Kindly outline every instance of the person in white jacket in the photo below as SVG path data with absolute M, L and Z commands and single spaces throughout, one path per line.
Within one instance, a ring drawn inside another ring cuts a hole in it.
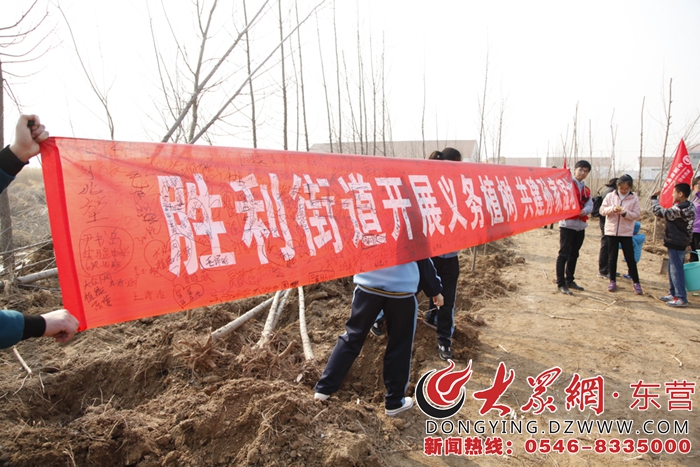
M 641 209 L 639 198 L 632 190 L 633 178 L 626 174 L 618 178 L 617 189 L 606 195 L 600 208 L 600 215 L 606 217 L 605 228 L 605 234 L 608 239 L 609 257 L 608 266 L 610 281 L 607 291 L 612 292 L 617 291 L 616 277 L 618 253 L 620 244 L 628 266 L 630 275 L 632 279 L 635 294 L 642 295 L 642 290 L 634 254 L 633 240 L 635 221 L 640 217 Z

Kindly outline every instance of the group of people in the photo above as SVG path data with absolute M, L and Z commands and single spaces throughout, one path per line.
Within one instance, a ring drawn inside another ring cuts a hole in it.
M 413 399 L 404 395 L 409 383 L 413 343 L 418 317 L 417 293 L 422 290 L 429 299 L 429 308 L 424 322 L 437 331 L 438 354 L 444 361 L 452 358 L 451 350 L 459 265 L 457 251 L 443 255 L 355 275 L 351 314 L 315 388 L 315 399 L 324 401 L 337 391 L 359 353 L 369 332 L 379 336 L 386 335 L 387 341 L 384 357 L 385 413 L 391 417 L 412 407 Z M 606 183 L 599 211 L 602 237 L 599 258 L 599 277 L 609 277 L 608 291 L 616 292 L 618 250 L 622 249 L 635 294 L 643 294 L 637 266 L 643 240 L 639 235 L 641 208 L 639 198 L 633 191 L 633 179 L 627 174 Z M 683 266 L 686 251 L 691 244 L 695 254 L 692 259 L 698 261 L 696 250 L 700 249 L 700 176 L 693 181 L 694 197 L 690 201 L 691 187 L 685 183 L 676 184 L 673 196 L 675 204 L 666 210 L 659 205 L 657 191 L 652 197 L 653 214 L 666 220 L 664 242 L 669 254 L 669 294 L 660 298 L 670 306 L 679 307 L 688 305 Z M 574 167 L 573 187 L 580 209 L 577 215 L 559 222 L 560 246 L 556 262 L 557 291 L 569 295 L 585 289 L 575 282 L 575 271 L 580 249 L 584 241 L 588 218 L 595 209 L 591 193 L 584 181 L 592 169 L 589 161 L 579 160 Z M 67 310 L 58 310 L 41 315 L 26 315 L 10 310 L 0 310 L 0 348 L 6 348 L 29 337 L 52 336 L 59 342 L 66 342 L 76 334 L 79 323 Z M 0 193 L 5 189 L 30 159 L 39 153 L 39 144 L 48 138 L 48 133 L 36 115 L 22 115 L 17 123 L 15 141 L 0 151 Z M 431 153 L 430 160 L 461 161 L 461 154 L 453 147 Z
M 36 337 L 53 337 L 59 342 L 66 342 L 73 338 L 79 326 L 79 321 L 64 308 L 40 315 L 27 315 L 11 310 L 0 310 L 0 348 L 8 348 L 25 339 Z M 40 149 L 39 144 L 50 136 L 37 115 L 21 115 L 17 123 L 14 143 L 0 150 L 0 194 L 4 191 L 31 158 L 37 155 Z
M 626 174 L 608 181 L 601 195 L 601 202 L 598 211 L 602 236 L 598 264 L 598 276 L 609 279 L 607 290 L 611 292 L 617 291 L 617 264 L 620 248 L 627 264 L 628 272 L 625 276 L 632 280 L 634 294 L 643 295 L 637 264 L 641 255 L 641 246 L 645 237 L 639 233 L 641 225 L 638 220 L 641 214 L 641 204 L 638 196 L 633 190 L 633 178 Z M 669 294 L 659 298 L 671 307 L 684 307 L 688 305 L 684 271 L 685 254 L 688 249 L 697 250 L 700 246 L 700 176 L 693 180 L 695 195 L 691 201 L 691 185 L 679 182 L 674 188 L 673 197 L 674 204 L 668 208 L 663 208 L 658 201 L 659 190 L 651 196 L 653 215 L 666 219 L 663 243 L 668 248 L 669 262 Z M 572 290 L 583 291 L 582 287 L 575 282 L 575 271 L 580 249 L 584 241 L 588 218 L 594 211 L 594 204 L 591 192 L 584 182 L 592 167 L 588 161 L 579 160 L 574 167 L 573 187 L 580 207 L 579 214 L 559 222 L 560 246 L 556 262 L 557 287 L 559 292 L 568 295 L 573 295 Z

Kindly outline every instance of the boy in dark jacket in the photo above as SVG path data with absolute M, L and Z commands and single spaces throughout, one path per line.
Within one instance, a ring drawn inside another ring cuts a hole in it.
M 354 275 L 354 281 L 357 286 L 354 292 L 350 317 L 345 326 L 346 332 L 339 337 L 336 345 L 316 386 L 314 399 L 323 401 L 328 399 L 332 393 L 337 392 L 341 384 L 361 350 L 367 335 L 382 309 L 386 320 L 387 342 L 383 365 L 383 377 L 386 388 L 385 403 L 385 414 L 392 416 L 409 409 L 414 405 L 411 397 L 405 397 L 405 393 L 410 377 L 412 349 L 417 319 L 418 303 L 415 294 L 420 288 L 441 307 L 444 303 L 441 293 L 442 286 L 431 259 L 417 261 Z
M 673 195 L 674 205 L 667 209 L 661 207 L 658 200 L 659 190 L 652 195 L 652 208 L 655 216 L 664 218 L 666 222 L 664 237 L 664 246 L 668 247 L 669 265 L 669 281 L 670 285 L 669 294 L 659 298 L 669 306 L 676 307 L 684 307 L 688 305 L 683 263 L 684 264 L 686 249 L 691 243 L 695 210 L 694 204 L 687 199 L 691 193 L 691 189 L 688 183 L 680 183 L 675 186 Z

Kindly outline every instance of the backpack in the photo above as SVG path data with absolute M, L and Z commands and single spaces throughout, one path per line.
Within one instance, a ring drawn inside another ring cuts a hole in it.
M 591 214 L 592 217 L 600 217 L 600 215 L 599 211 L 603 201 L 604 197 L 600 195 L 598 195 L 593 198 L 593 208 Z

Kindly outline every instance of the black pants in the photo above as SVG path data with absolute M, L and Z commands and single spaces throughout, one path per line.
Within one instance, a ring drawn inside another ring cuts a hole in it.
M 451 347 L 451 338 L 454 332 L 454 321 L 456 294 L 459 274 L 459 261 L 457 256 L 448 258 L 438 257 L 433 257 L 432 260 L 443 285 L 442 294 L 444 298 L 444 305 L 436 310 L 432 310 L 436 307 L 431 297 L 429 303 L 429 310 L 436 315 L 437 339 L 440 346 Z
M 605 216 L 600 216 L 600 228 L 602 237 L 601 238 L 599 255 L 598 264 L 598 269 L 599 273 L 603 275 L 607 275 L 608 273 L 609 251 L 608 253 L 609 244 L 609 240 L 604 231 L 605 221 Z
M 560 227 L 560 247 L 556 263 L 557 286 L 565 286 L 566 284 L 575 280 L 575 270 L 580 249 L 585 238 L 585 230 L 576 231 L 576 230 Z
M 366 292 L 357 287 L 354 292 L 351 314 L 345 326 L 346 332 L 339 337 L 321 377 L 316 386 L 316 391 L 325 394 L 337 392 L 341 384 L 361 350 L 369 330 L 382 310 L 386 319 L 387 342 L 383 365 L 383 377 L 386 388 L 385 405 L 387 409 L 401 408 L 410 377 L 412 350 L 418 307 L 415 295 L 405 298 L 391 298 Z
M 700 233 L 698 233 L 694 232 L 692 238 L 691 242 L 691 246 L 692 250 L 690 254 L 690 260 L 691 262 L 695 262 L 699 261 L 698 255 L 693 252 L 699 250 L 700 248 Z
M 611 280 L 615 280 L 616 276 L 619 245 L 621 245 L 624 257 L 627 263 L 629 273 L 634 283 L 639 283 L 639 278 L 637 266 L 634 256 L 634 246 L 632 237 L 608 236 L 609 242 L 609 259 L 608 268 Z

